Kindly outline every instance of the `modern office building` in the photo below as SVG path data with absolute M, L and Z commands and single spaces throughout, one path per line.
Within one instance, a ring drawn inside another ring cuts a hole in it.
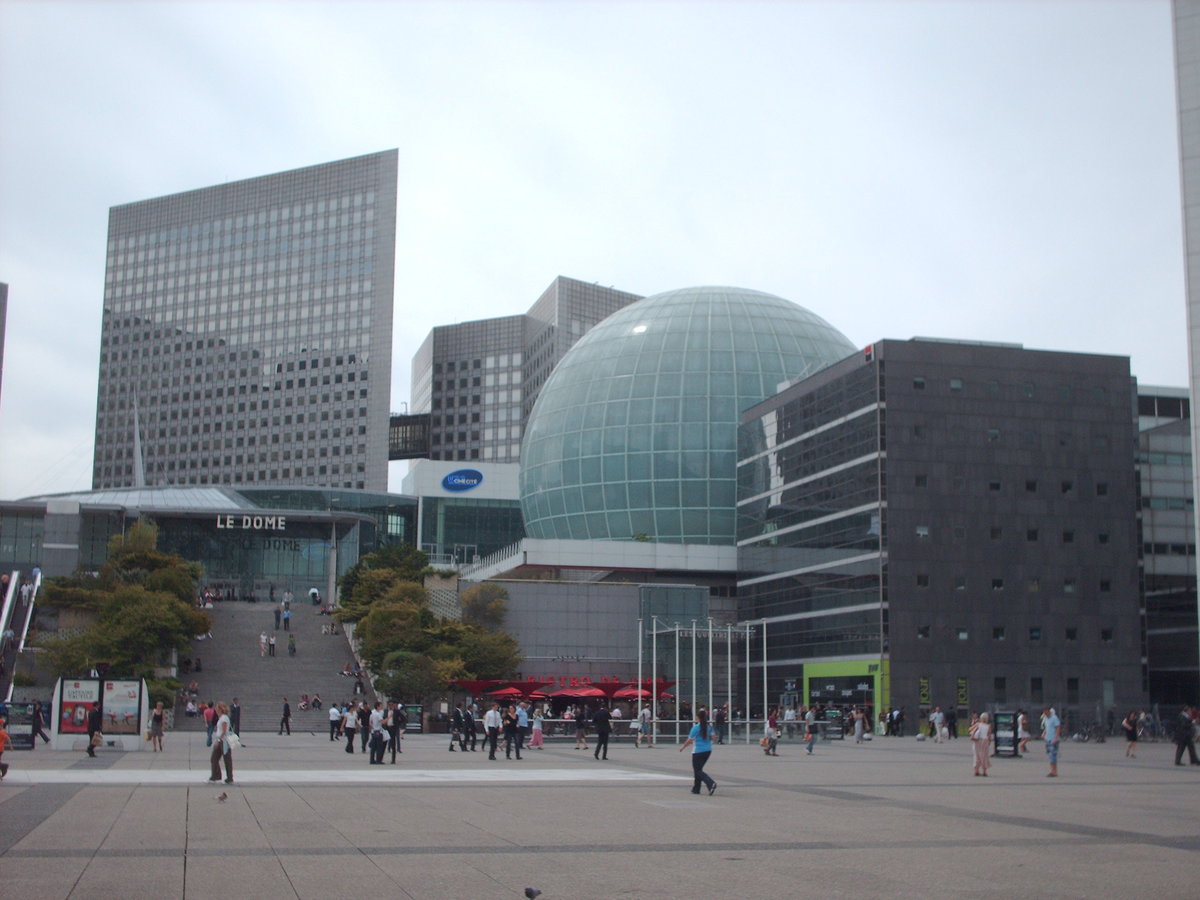
M 1149 688 L 1151 702 L 1174 705 L 1193 702 L 1200 694 L 1200 638 L 1197 633 L 1197 585 L 1190 404 L 1186 388 L 1138 386 L 1139 450 L 1137 463 L 1140 491 Z
M 429 413 L 429 458 L 437 460 L 475 460 L 497 463 L 514 463 L 519 460 L 526 419 L 544 382 L 568 350 L 597 323 L 640 296 L 559 276 L 525 314 L 434 327 L 413 358 L 411 414 Z
M 397 151 L 393 150 L 115 207 L 110 211 L 97 404 L 93 488 L 151 485 L 300 485 L 386 491 L 387 481 L 397 163 Z
M 1136 436 L 1133 387 L 1126 358 L 916 339 L 880 342 L 781 392 L 745 413 L 739 437 L 738 527 L 740 619 L 764 625 L 771 694 L 796 681 L 808 701 L 906 707 L 910 717 L 935 705 L 968 710 L 1056 705 L 1090 721 L 1097 710 L 1144 705 L 1147 689 L 1134 458 Z
M 7 310 L 8 288 L 8 284 L 0 282 L 0 390 L 2 390 L 5 341 Z
M 1190 399 L 1194 403 L 1200 395 L 1200 3 L 1195 0 L 1176 0 L 1172 3 L 1174 34 L 1177 101 L 1184 243 L 1185 283 L 1187 298 L 1187 319 Z M 1194 417 L 1191 421 L 1191 446 L 1200 446 L 1200 426 Z M 1192 467 L 1192 496 L 1200 495 L 1200 468 Z M 1192 536 L 1192 544 L 1200 543 L 1200 531 Z M 1200 621 L 1200 606 L 1194 613 Z M 1200 642 L 1196 651 L 1200 655 Z

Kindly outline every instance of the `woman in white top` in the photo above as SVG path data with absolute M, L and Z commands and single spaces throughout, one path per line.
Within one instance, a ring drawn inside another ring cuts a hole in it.
M 543 734 L 544 716 L 541 706 L 534 711 L 532 718 L 532 731 L 529 745 L 531 749 L 543 749 Z
M 210 782 L 216 782 L 221 780 L 220 762 L 223 758 L 226 773 L 225 784 L 233 784 L 232 750 L 229 738 L 231 725 L 227 703 L 219 702 L 216 708 L 218 718 L 213 731 L 213 749 L 210 757 L 211 767 L 211 773 Z
M 990 766 L 991 729 L 988 712 L 983 712 L 971 727 L 970 734 L 973 752 L 975 776 L 987 776 L 987 770 Z

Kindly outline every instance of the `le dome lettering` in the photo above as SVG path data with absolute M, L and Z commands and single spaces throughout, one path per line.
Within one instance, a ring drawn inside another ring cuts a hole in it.
M 282 531 L 286 530 L 286 516 L 219 515 L 217 515 L 216 527 L 221 530 L 235 530 Z

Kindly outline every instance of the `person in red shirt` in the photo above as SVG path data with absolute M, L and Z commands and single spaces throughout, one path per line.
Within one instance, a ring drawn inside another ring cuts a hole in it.
M 13 749 L 12 741 L 5 728 L 6 723 L 4 719 L 0 719 L 0 781 L 6 776 L 9 770 L 9 765 L 2 762 L 3 753 L 5 749 Z

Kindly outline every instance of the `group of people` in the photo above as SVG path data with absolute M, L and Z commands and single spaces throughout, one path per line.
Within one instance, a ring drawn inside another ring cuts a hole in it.
M 396 754 L 403 753 L 401 743 L 407 728 L 407 716 L 402 705 L 392 699 L 386 702 L 377 701 L 373 704 L 351 700 L 336 704 L 331 704 L 328 715 L 331 742 L 336 742 L 340 738 L 345 738 L 345 752 L 353 755 L 356 735 L 360 743 L 360 752 L 369 754 L 369 764 L 383 764 L 385 755 L 390 754 L 390 763 L 396 764 Z
M 260 656 L 265 657 L 269 656 L 272 657 L 276 656 L 277 636 L 273 631 L 269 636 L 266 631 L 262 631 L 259 636 L 259 640 Z M 296 655 L 297 649 L 295 634 L 288 634 L 287 649 L 288 655 L 293 657 Z

